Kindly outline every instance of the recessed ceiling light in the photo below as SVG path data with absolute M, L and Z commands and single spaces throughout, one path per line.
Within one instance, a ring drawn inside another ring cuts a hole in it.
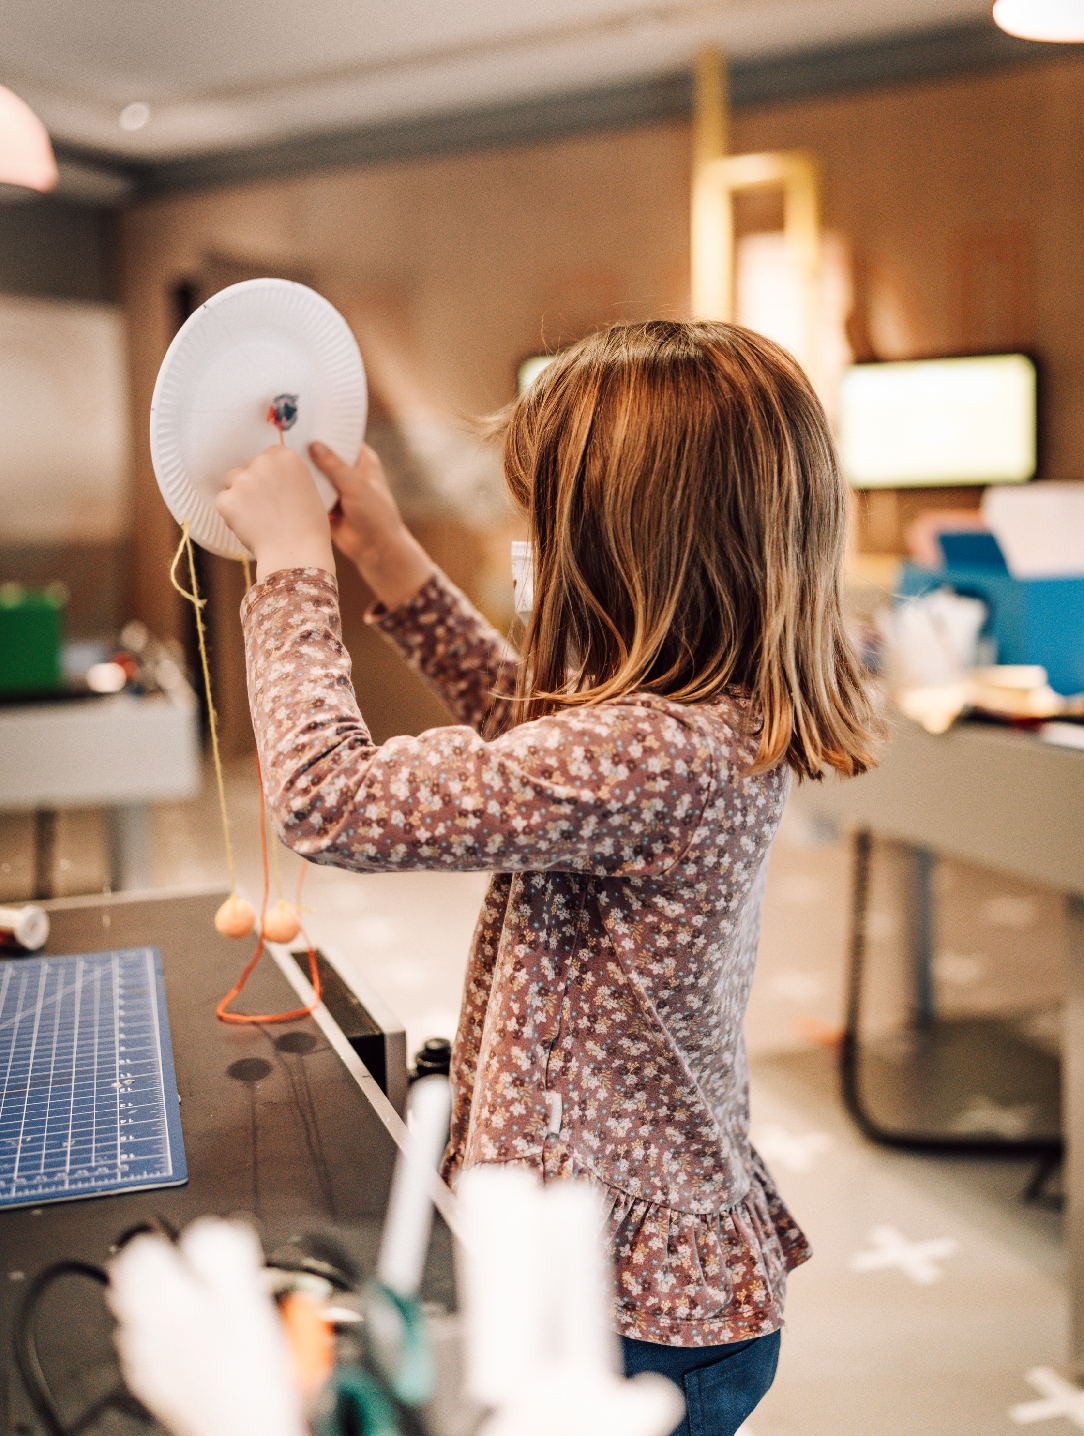
M 1084 42 L 1084 0 L 996 0 L 991 13 L 996 24 L 1010 34 L 1027 39 L 1056 42 Z
M 129 104 L 120 112 L 119 121 L 121 128 L 127 131 L 135 131 L 144 127 L 150 119 L 151 113 L 149 105 L 144 102 L 137 101 Z

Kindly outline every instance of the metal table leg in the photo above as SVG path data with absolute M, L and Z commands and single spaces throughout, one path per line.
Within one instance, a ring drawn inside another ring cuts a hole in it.
M 906 846 L 905 851 L 906 872 L 905 886 L 906 918 L 909 942 L 912 985 L 911 1023 L 915 1028 L 928 1028 L 933 1020 L 933 996 L 932 967 L 935 921 L 932 877 L 935 859 L 933 853 L 927 848 Z
M 1008 1072 L 1024 1073 L 1024 1082 L 1056 1099 L 1059 1076 L 1055 1062 L 1045 1055 L 1037 1063 L 1033 1051 L 1000 1029 L 971 1032 L 968 1024 L 934 1023 L 929 958 L 932 921 L 929 898 L 933 858 L 927 849 L 913 848 L 908 859 L 908 899 L 919 911 L 911 917 L 909 941 L 913 980 L 909 1050 L 895 1052 L 889 1061 L 862 1041 L 862 1012 L 872 841 L 870 831 L 859 829 L 853 836 L 852 898 L 845 1028 L 839 1051 L 841 1094 L 846 1107 L 862 1131 L 873 1140 L 904 1149 L 950 1153 L 1034 1154 L 1050 1165 L 1061 1153 L 1060 1130 L 1008 1136 L 996 1129 L 961 1130 L 943 1110 L 930 1115 L 930 1091 L 932 1079 L 940 1108 L 946 1095 L 962 1108 L 974 1070 L 986 1072 L 1004 1062 Z M 1080 992 L 1077 1038 L 1067 1035 L 1067 1045 L 1079 1054 L 1078 1106 L 1080 1136 L 1080 1269 L 1084 1274 L 1084 899 L 1080 899 L 1076 963 Z M 890 1093 L 889 1110 L 911 1109 L 885 1122 L 883 1094 Z M 1082 1295 L 1079 1325 L 1082 1364 L 1084 1368 L 1084 1299 Z M 1063 1103 L 1072 1112 L 1071 1095 Z
M 1068 991 L 1065 1015 L 1063 1050 L 1063 1098 L 1066 1153 L 1064 1170 L 1065 1190 L 1065 1213 L 1070 1301 L 1069 1366 L 1077 1380 L 1084 1379 L 1084 896 L 1068 895 L 1066 914 L 1068 958 Z
M 57 824 L 57 812 L 53 809 L 39 809 L 34 812 L 33 827 L 34 859 L 34 897 L 38 900 L 47 900 L 55 897 L 55 879 Z
M 150 810 L 148 804 L 133 804 L 109 809 L 112 882 L 114 891 L 150 888 L 152 868 L 150 846 Z

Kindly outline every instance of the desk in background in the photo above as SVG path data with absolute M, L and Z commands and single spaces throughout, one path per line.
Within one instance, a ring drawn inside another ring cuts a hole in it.
M 32 812 L 45 815 L 38 828 L 48 830 L 47 815 L 57 809 L 94 807 L 109 810 L 112 824 L 113 887 L 119 889 L 151 887 L 149 809 L 151 802 L 192 797 L 200 788 L 199 712 L 196 697 L 186 685 L 173 693 L 127 694 L 0 707 L 0 812 Z
M 1070 1361 L 1075 1374 L 1084 1378 L 1084 751 L 1048 744 L 1032 734 L 979 724 L 962 724 L 941 736 L 934 736 L 900 718 L 880 767 L 857 779 L 803 785 L 793 800 L 801 810 L 857 831 L 866 830 L 923 851 L 964 860 L 1065 892 L 1069 979 L 1062 1052 L 1062 1097 L 1065 1144 L 1066 1232 L 1069 1259 Z M 919 990 L 915 1003 L 921 1009 L 924 998 Z

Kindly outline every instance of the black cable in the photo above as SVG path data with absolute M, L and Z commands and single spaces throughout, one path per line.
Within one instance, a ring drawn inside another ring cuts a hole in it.
M 94 1424 L 110 1409 L 116 1410 L 146 1425 L 153 1425 L 156 1419 L 151 1412 L 121 1384 L 114 1388 L 93 1404 L 74 1422 L 66 1428 L 67 1436 L 78 1436 Z
M 32 1407 L 51 1436 L 80 1436 L 111 1408 L 151 1426 L 156 1418 L 122 1383 L 91 1404 L 77 1419 L 66 1425 L 47 1380 L 37 1348 L 34 1323 L 41 1300 L 55 1283 L 65 1277 L 83 1277 L 105 1288 L 109 1283 L 108 1273 L 100 1266 L 76 1260 L 62 1260 L 41 1270 L 30 1283 L 19 1306 L 13 1326 L 13 1350 L 16 1366 Z M 361 1278 L 351 1258 L 333 1239 L 323 1234 L 309 1235 L 301 1251 L 286 1249 L 273 1254 L 266 1263 L 269 1268 L 323 1276 L 339 1291 L 356 1291 Z M 396 1415 L 403 1436 L 429 1436 L 423 1415 L 399 1399 L 377 1361 L 367 1326 L 359 1334 L 364 1369 Z M 117 1241 L 118 1248 L 145 1231 L 176 1240 L 174 1229 L 156 1218 L 128 1229 Z M 344 1402 L 342 1414 L 349 1425 L 353 1413 L 350 1402 Z
M 56 1263 L 44 1269 L 31 1281 L 16 1315 L 13 1331 L 13 1352 L 16 1365 L 34 1410 L 43 1421 L 53 1436 L 70 1436 L 56 1407 L 38 1355 L 34 1330 L 34 1321 L 37 1305 L 49 1287 L 63 1276 L 83 1276 L 104 1286 L 108 1284 L 108 1277 L 102 1268 L 84 1262 L 69 1260 Z
M 154 1421 L 151 1413 L 121 1384 L 93 1403 L 74 1423 L 66 1425 L 60 1413 L 42 1367 L 37 1348 L 34 1324 L 39 1303 L 50 1287 L 63 1277 L 78 1276 L 91 1280 L 104 1287 L 108 1285 L 108 1275 L 100 1266 L 75 1260 L 66 1260 L 55 1263 L 39 1272 L 31 1282 L 17 1311 L 13 1328 L 13 1352 L 16 1366 L 32 1406 L 51 1436 L 78 1436 L 112 1407 L 147 1423 Z
M 60 1261 L 43 1269 L 31 1280 L 15 1315 L 12 1340 L 15 1363 L 31 1405 L 51 1436 L 79 1436 L 111 1408 L 151 1425 L 154 1416 L 128 1391 L 123 1382 L 98 1399 L 70 1424 L 65 1423 L 42 1366 L 36 1343 L 35 1320 L 41 1300 L 56 1282 L 66 1277 L 82 1277 L 104 1287 L 110 1282 L 107 1272 L 97 1265 L 73 1259 Z M 305 1244 L 316 1249 L 310 1252 L 288 1253 L 294 1260 L 268 1261 L 269 1266 L 324 1276 L 340 1291 L 354 1290 L 359 1274 L 346 1254 L 328 1239 L 312 1238 Z M 119 1250 L 140 1234 L 153 1234 L 175 1242 L 178 1233 L 165 1219 L 150 1217 L 121 1233 L 114 1246 Z
M 128 1228 L 117 1237 L 112 1248 L 116 1253 L 138 1236 L 146 1234 L 159 1236 L 174 1245 L 178 1239 L 178 1233 L 175 1227 L 163 1217 L 153 1215 L 141 1220 Z
M 325 1275 L 337 1286 L 344 1290 L 357 1289 L 362 1285 L 363 1276 L 357 1264 L 340 1241 L 327 1232 L 315 1231 L 305 1235 L 298 1245 L 306 1269 Z M 274 1265 L 276 1260 L 272 1257 L 267 1259 L 267 1265 Z

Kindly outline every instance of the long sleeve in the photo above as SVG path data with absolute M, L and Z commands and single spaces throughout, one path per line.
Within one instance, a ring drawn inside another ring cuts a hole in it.
M 350 661 L 340 639 L 336 585 L 326 571 L 283 570 L 253 588 L 243 606 L 250 701 L 272 821 L 287 845 L 313 860 L 363 870 L 432 869 L 503 871 L 564 871 L 604 876 L 664 874 L 681 858 L 701 820 L 712 778 L 712 761 L 701 735 L 668 706 L 643 697 L 563 713 L 519 727 L 487 743 L 471 726 L 449 726 L 375 746 L 359 712 L 350 682 Z M 462 639 L 453 624 L 450 658 L 441 635 L 450 631 L 419 618 L 411 643 L 426 670 L 454 688 L 466 654 L 491 647 L 484 634 Z M 460 709 L 477 714 L 477 696 L 463 690 Z
M 424 678 L 460 722 L 492 734 L 507 728 L 520 662 L 500 633 L 493 628 L 446 576 L 438 571 L 411 600 L 391 612 L 378 605 L 368 619 Z

